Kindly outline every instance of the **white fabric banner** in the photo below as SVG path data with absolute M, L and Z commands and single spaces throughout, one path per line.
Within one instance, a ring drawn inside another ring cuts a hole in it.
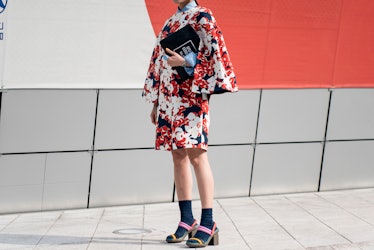
M 7 27 L 5 55 L 5 65 L 3 79 L 3 87 L 8 89 L 25 88 L 80 88 L 84 89 L 111 88 L 142 88 L 148 67 L 149 60 L 154 46 L 155 37 L 144 1 L 136 0 L 78 0 L 13 0 L 8 2 L 7 11 Z
M 7 36 L 6 32 L 7 28 L 7 0 L 0 0 L 0 89 L 4 89 L 4 77 L 3 79 L 4 71 L 5 49 L 6 45 Z

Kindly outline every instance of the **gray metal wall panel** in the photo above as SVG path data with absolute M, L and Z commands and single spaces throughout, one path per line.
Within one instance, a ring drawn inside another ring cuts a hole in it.
M 96 95 L 96 91 L 90 90 L 79 91 L 59 90 L 9 90 L 3 94 L 3 100 L 1 113 L 0 134 L 0 153 L 32 152 L 49 151 L 74 150 L 87 150 L 91 148 L 92 142 L 95 112 Z
M 215 197 L 224 197 L 249 196 L 249 188 L 251 171 L 252 165 L 253 147 L 245 145 L 243 146 L 228 146 L 210 147 L 208 150 L 208 154 L 215 181 Z
M 303 143 L 299 144 L 285 144 L 257 145 L 252 180 L 251 195 L 276 194 L 283 193 L 300 192 L 317 191 L 318 187 L 318 183 L 321 164 L 322 150 L 322 143 Z
M 150 114 L 152 108 L 151 104 L 144 103 L 141 99 L 141 90 L 101 90 L 100 92 L 98 112 L 96 132 L 95 149 L 102 149 L 127 148 L 154 147 L 155 135 L 155 127 L 151 122 L 149 114 Z
M 42 210 L 49 210 L 72 209 L 78 209 L 87 207 L 88 193 L 88 183 L 80 182 L 74 182 L 70 183 L 44 183 Z
M 0 157 L 0 213 L 7 213 L 56 209 L 86 208 L 88 193 L 91 156 L 88 152 L 82 153 L 66 153 L 46 154 L 4 155 Z
M 160 202 L 171 201 L 173 192 L 173 166 L 170 152 L 159 152 L 152 149 L 148 150 L 135 150 L 113 151 L 104 151 L 95 153 L 94 158 L 93 170 L 91 186 L 90 207 L 129 204 Z
M 37 211 L 41 211 L 42 195 L 43 189 L 43 185 L 26 185 L 22 186 L 8 186 L 0 187 L 0 197 L 1 201 L 0 210 L 0 214 L 6 213 L 29 212 Z
M 356 139 L 374 139 L 374 89 L 337 89 L 333 90 L 332 97 L 327 135 L 327 140 Z
M 89 152 L 18 155 L 1 155 L 7 153 L 90 149 L 92 142 L 96 97 L 96 90 L 10 90 L 3 93 L 2 114 L 0 127 L 0 213 L 86 207 L 90 166 L 90 156 Z M 171 201 L 173 191 L 173 167 L 170 152 L 156 152 L 152 150 L 101 151 L 95 153 L 91 195 L 91 207 L 127 204 Z M 328 90 L 263 90 L 258 138 L 258 142 L 318 141 L 323 139 L 329 94 Z M 313 191 L 317 190 L 322 153 L 322 143 L 290 143 L 286 144 L 257 144 L 253 174 L 251 195 Z M 154 147 L 154 128 L 149 119 L 151 106 L 142 102 L 139 90 L 101 90 L 99 104 L 96 137 L 96 149 L 106 149 Z M 374 147 L 374 141 L 352 141 L 348 142 L 327 142 L 322 175 L 321 190 L 373 187 L 374 173 L 372 168 Z M 230 144 L 253 143 L 260 91 L 241 91 L 237 93 L 213 96 L 211 100 L 211 112 L 212 118 L 210 144 Z M 372 89 L 333 89 L 327 140 L 351 139 L 373 139 L 374 98 Z M 215 179 L 215 197 L 243 196 L 248 194 L 253 148 L 249 145 L 210 146 L 208 152 Z M 199 198 L 195 180 L 193 195 L 194 200 Z M 221 133 L 229 127 L 233 133 Z
M 47 156 L 45 176 L 42 209 L 44 210 L 59 209 L 84 208 L 87 206 L 91 160 L 91 155 L 87 152 L 81 152 L 79 153 L 62 153 L 48 154 Z
M 322 141 L 324 137 L 327 116 L 329 97 L 329 93 L 327 89 L 300 90 L 264 90 L 262 96 L 257 142 L 263 143 L 266 142 L 288 142 L 311 141 Z
M 211 122 L 209 136 L 209 144 L 226 144 L 249 143 L 254 143 L 257 121 L 260 91 L 256 90 L 241 90 L 237 93 L 234 93 L 218 95 L 212 95 L 210 102 L 210 110 Z
M 13 186 L 20 185 L 18 186 L 27 185 L 40 185 L 44 182 L 45 160 L 46 155 L 42 154 L 36 155 L 4 155 L 0 156 L 0 186 Z
M 208 157 L 214 177 L 214 194 L 215 198 L 230 197 L 245 196 L 249 196 L 249 189 L 253 152 L 253 147 L 248 145 L 237 145 L 233 146 L 211 146 L 208 150 Z M 192 165 L 191 168 L 193 179 L 192 199 L 196 200 L 200 199 L 196 178 Z M 177 200 L 177 196 L 175 196 L 175 200 Z
M 348 141 L 346 142 L 327 142 L 325 150 L 325 154 L 321 182 L 321 190 L 330 190 L 354 188 L 359 188 L 374 187 L 374 141 Z
M 12 213 L 26 211 L 40 211 L 41 209 L 43 190 L 43 185 L 45 165 L 45 154 L 39 154 L 37 155 L 6 155 L 0 156 L 0 213 Z

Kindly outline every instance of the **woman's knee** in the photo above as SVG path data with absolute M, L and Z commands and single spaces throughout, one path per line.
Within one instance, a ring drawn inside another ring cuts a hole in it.
M 207 155 L 206 151 L 202 149 L 197 148 L 195 149 L 188 149 L 187 151 L 188 157 L 190 161 L 194 168 L 196 168 L 202 165 L 204 165 L 207 160 Z
M 174 162 L 178 162 L 186 160 L 188 156 L 186 150 L 184 149 L 176 149 L 178 150 L 173 150 L 171 151 L 173 160 Z

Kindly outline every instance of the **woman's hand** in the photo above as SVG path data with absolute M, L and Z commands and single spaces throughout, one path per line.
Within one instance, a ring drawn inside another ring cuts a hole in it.
M 177 53 L 173 51 L 168 48 L 166 48 L 166 52 L 167 52 L 169 56 L 167 60 L 167 62 L 171 67 L 186 66 L 187 66 L 186 63 L 185 59 Z
M 159 105 L 155 104 L 154 105 L 150 115 L 151 119 L 151 122 L 155 125 L 156 125 L 157 117 L 157 106 Z

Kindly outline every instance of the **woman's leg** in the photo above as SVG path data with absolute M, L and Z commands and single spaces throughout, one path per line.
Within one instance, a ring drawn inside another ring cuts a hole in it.
M 187 153 L 185 149 L 178 149 L 172 151 L 172 154 L 174 166 L 174 178 L 178 199 L 180 201 L 187 200 L 191 200 L 192 198 L 192 187 L 193 183 L 192 179 L 192 175 L 190 167 L 190 162 Z
M 207 152 L 202 149 L 195 148 L 193 149 L 186 149 L 188 157 L 194 168 L 198 186 L 201 202 L 202 208 L 212 208 L 213 204 L 214 188 L 214 181 L 213 176 L 209 162 Z
M 202 149 L 187 149 L 187 153 L 190 160 L 194 168 L 198 186 L 201 201 L 202 209 L 200 225 L 197 232 L 192 239 L 187 241 L 187 245 L 191 247 L 200 246 L 203 244 L 208 244 L 214 234 L 214 237 L 218 237 L 215 224 L 213 218 L 213 207 L 214 185 L 214 180 L 210 165 L 208 159 L 207 152 Z M 218 238 L 217 241 L 214 241 L 214 244 L 218 244 Z
M 177 229 L 175 233 L 167 237 L 166 241 L 170 243 L 174 243 L 179 242 L 183 240 L 187 234 L 197 227 L 194 217 L 193 217 L 191 200 L 192 194 L 192 175 L 190 167 L 190 162 L 187 154 L 185 149 L 172 150 L 172 154 L 174 165 L 174 176 L 176 189 L 177 193 L 181 219 Z

